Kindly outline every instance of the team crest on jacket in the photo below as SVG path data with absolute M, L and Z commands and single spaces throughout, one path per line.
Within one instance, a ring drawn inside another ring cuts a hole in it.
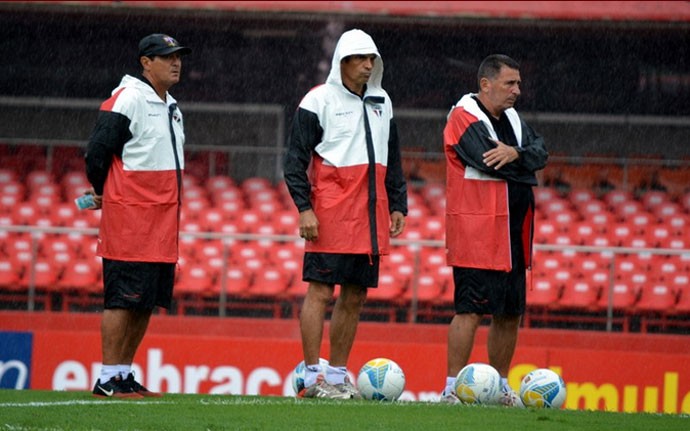
M 373 106 L 373 110 L 374 114 L 378 117 L 382 117 L 381 116 L 383 112 L 381 105 L 375 105 Z

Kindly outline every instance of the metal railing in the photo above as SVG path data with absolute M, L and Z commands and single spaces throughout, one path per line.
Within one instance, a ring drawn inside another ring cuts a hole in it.
M 613 299 L 613 289 L 615 277 L 616 259 L 624 255 L 647 254 L 665 256 L 690 256 L 690 249 L 612 247 L 562 245 L 534 244 L 534 251 L 586 253 L 607 253 L 611 255 L 609 266 L 610 276 L 608 289 L 604 293 L 608 296 L 606 314 L 606 331 L 613 331 L 614 314 Z M 220 294 L 219 292 L 217 316 L 222 317 L 227 315 L 227 307 L 231 301 L 227 286 L 227 266 L 231 260 L 232 243 L 236 241 L 247 242 L 269 241 L 277 243 L 288 243 L 301 240 L 297 235 L 271 235 L 244 233 L 180 232 L 180 238 L 195 238 L 199 240 L 219 240 L 223 247 L 222 256 L 225 265 L 219 272 Z M 31 237 L 32 261 L 28 268 L 29 274 L 28 278 L 26 311 L 34 311 L 37 291 L 35 283 L 35 264 L 38 257 L 39 244 L 42 237 L 49 234 L 64 235 L 74 234 L 92 236 L 97 235 L 97 229 L 93 228 L 84 229 L 60 227 L 13 226 L 0 226 L 0 232 L 26 234 Z M 414 240 L 392 239 L 392 245 L 410 248 L 414 257 L 414 274 L 409 285 L 411 302 L 406 304 L 410 323 L 417 322 L 419 308 L 417 279 L 420 272 L 420 254 L 424 248 L 441 248 L 445 246 L 445 242 L 441 240 Z

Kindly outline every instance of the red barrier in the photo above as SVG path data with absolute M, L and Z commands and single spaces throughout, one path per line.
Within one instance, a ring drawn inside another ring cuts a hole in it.
M 690 372 L 685 364 L 690 360 L 690 344 L 684 336 L 610 333 L 578 331 L 523 329 L 508 381 L 517 389 L 522 376 L 536 367 L 551 367 L 562 375 L 567 384 L 566 408 L 637 412 L 690 413 Z M 149 389 L 177 393 L 209 393 L 287 395 L 292 394 L 290 373 L 301 358 L 298 322 L 293 320 L 235 319 L 155 316 L 136 359 L 137 373 Z M 35 389 L 90 390 L 100 368 L 100 316 L 95 314 L 31 313 L 0 312 L 0 338 L 3 332 L 33 332 L 30 387 Z M 364 322 L 360 327 L 349 366 L 354 373 L 368 360 L 377 357 L 389 357 L 400 364 L 407 377 L 405 400 L 431 400 L 437 398 L 445 381 L 446 325 L 381 324 Z M 472 361 L 486 362 L 486 328 L 480 328 Z
M 245 12 L 296 12 L 361 14 L 399 16 L 445 17 L 466 17 L 512 19 L 602 20 L 611 21 L 690 21 L 690 7 L 687 2 L 669 1 L 622 1 L 588 2 L 557 1 L 543 2 L 466 1 L 272 1 L 199 1 L 88 1 L 79 3 L 95 6 L 111 6 L 119 8 L 124 6 L 163 9 L 230 10 Z M 51 1 L 46 3 L 75 3 Z

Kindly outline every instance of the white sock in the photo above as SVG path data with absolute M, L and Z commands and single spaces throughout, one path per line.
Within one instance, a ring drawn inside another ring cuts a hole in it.
M 125 378 L 126 379 L 131 371 L 131 365 L 125 364 L 120 364 L 118 365 L 117 365 L 119 373 L 124 381 Z
M 501 385 L 502 391 L 507 392 L 511 390 L 512 390 L 508 384 L 507 378 L 503 377 L 501 377 Z
M 445 388 L 443 392 L 443 395 L 447 395 L 455 391 L 455 387 L 456 377 L 452 376 L 448 376 L 446 379 L 446 383 Z
M 347 371 L 346 367 L 335 367 L 328 365 L 326 375 L 326 380 L 329 384 L 334 385 L 339 384 L 343 384 L 346 376 L 347 376 Z
M 320 364 L 316 364 L 314 365 L 306 365 L 305 368 L 304 386 L 309 387 L 315 384 L 317 380 L 318 375 L 322 373 L 322 369 Z
M 108 382 L 111 378 L 117 376 L 119 373 L 119 365 L 103 365 L 101 369 L 99 380 L 101 384 Z

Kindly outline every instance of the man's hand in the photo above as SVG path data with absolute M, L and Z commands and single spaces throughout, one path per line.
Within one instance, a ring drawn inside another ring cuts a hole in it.
M 314 241 L 318 239 L 318 227 L 319 223 L 317 218 L 313 210 L 309 209 L 299 213 L 299 231 L 300 237 L 308 241 Z
M 395 211 L 391 213 L 391 224 L 389 229 L 391 237 L 396 237 L 402 233 L 404 229 L 405 223 L 405 218 L 403 214 L 399 211 Z
M 102 208 L 102 196 L 96 194 L 94 189 L 92 188 L 91 188 L 85 192 L 85 194 L 92 195 L 95 205 L 95 207 L 91 208 L 93 210 Z
M 489 150 L 483 154 L 483 161 L 487 166 L 492 167 L 496 170 L 498 170 L 507 164 L 518 159 L 519 155 L 515 147 L 509 146 L 498 140 L 487 138 L 496 144 L 496 148 Z

